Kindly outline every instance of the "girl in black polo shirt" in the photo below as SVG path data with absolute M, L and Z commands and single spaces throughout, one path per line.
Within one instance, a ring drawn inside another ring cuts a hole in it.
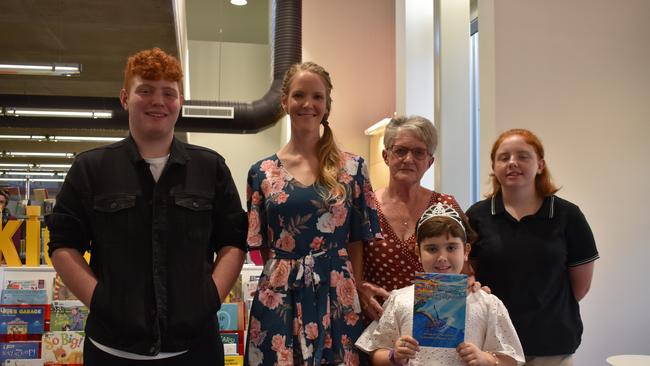
M 491 288 L 493 293 L 501 299 L 507 307 L 523 346 L 528 365 L 573 365 L 572 355 L 579 346 L 583 329 L 578 302 L 589 292 L 595 260 L 599 258 L 592 232 L 583 214 L 577 206 L 554 195 L 558 189 L 553 185 L 544 158 L 544 150 L 540 140 L 532 132 L 522 129 L 513 129 L 502 133 L 493 145 L 491 153 L 493 190 L 486 199 L 473 205 L 467 212 L 471 226 L 479 233 L 479 239 L 470 255 L 477 280 Z

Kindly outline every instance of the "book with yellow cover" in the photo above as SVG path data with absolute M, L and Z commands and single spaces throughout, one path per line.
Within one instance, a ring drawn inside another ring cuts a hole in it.
M 242 366 L 244 365 L 243 356 L 241 355 L 226 355 L 228 356 L 224 356 L 224 365 L 227 366 Z

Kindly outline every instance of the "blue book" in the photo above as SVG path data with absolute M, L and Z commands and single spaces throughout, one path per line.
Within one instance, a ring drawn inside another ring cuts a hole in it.
M 48 304 L 47 293 L 45 289 L 32 290 L 14 289 L 3 289 L 2 292 L 1 299 L 0 303 L 8 305 L 35 304 Z
M 39 358 L 39 346 L 40 342 L 36 341 L 23 341 L 17 342 L 0 343 L 0 362 L 4 363 L 6 360 L 27 359 L 35 359 Z
M 466 310 L 467 284 L 467 276 L 458 274 L 416 273 L 415 280 L 413 319 L 413 336 L 419 343 L 421 347 L 455 348 L 464 341 Z
M 14 335 L 27 334 L 42 334 L 44 330 L 44 307 L 14 306 L 0 306 L 0 334 Z
M 242 330 L 245 328 L 244 323 L 244 307 L 243 303 L 240 302 L 236 303 L 222 303 L 220 308 L 217 313 L 219 324 L 219 330 Z

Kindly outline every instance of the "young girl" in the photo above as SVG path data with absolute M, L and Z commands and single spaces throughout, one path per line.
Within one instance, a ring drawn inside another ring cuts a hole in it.
M 500 300 L 495 296 L 479 291 L 468 294 L 465 334 L 465 342 L 461 343 L 455 350 L 450 348 L 420 348 L 417 341 L 412 337 L 414 296 L 414 285 L 393 291 L 385 303 L 383 316 L 368 327 L 357 341 L 356 346 L 369 354 L 374 365 L 470 365 L 474 366 L 511 365 L 523 364 L 524 360 L 523 351 L 515 330 L 511 322 L 506 309 Z M 447 204 L 438 203 L 426 210 L 418 222 L 416 229 L 417 242 L 416 251 L 425 272 L 448 273 L 459 274 L 468 258 L 471 247 L 468 241 L 473 241 L 475 234 L 466 222 L 453 207 Z

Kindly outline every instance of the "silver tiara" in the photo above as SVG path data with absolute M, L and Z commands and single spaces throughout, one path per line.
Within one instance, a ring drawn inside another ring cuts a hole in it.
M 455 221 L 459 224 L 463 231 L 466 237 L 466 232 L 465 227 L 459 214 L 451 205 L 444 203 L 439 202 L 434 205 L 430 206 L 422 215 L 418 221 L 416 227 L 416 236 L 421 225 L 428 220 L 432 218 L 441 216 L 448 217 Z

